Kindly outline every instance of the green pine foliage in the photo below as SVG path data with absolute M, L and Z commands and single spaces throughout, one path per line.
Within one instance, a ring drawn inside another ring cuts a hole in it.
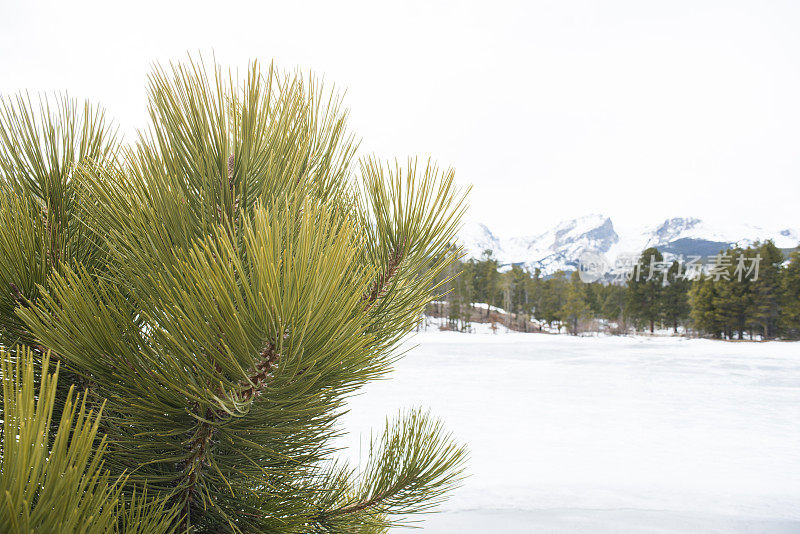
M 57 402 L 59 366 L 51 374 L 48 353 L 37 366 L 33 353 L 26 349 L 11 354 L 0 349 L 0 371 L 2 375 L 3 407 L 2 439 L 0 448 L 0 531 L 12 533 L 65 533 L 104 534 L 109 533 L 132 534 L 167 534 L 175 531 L 172 525 L 178 510 L 166 508 L 166 502 L 148 499 L 147 494 L 133 495 L 128 503 L 121 498 L 126 477 L 112 478 L 104 464 L 109 444 L 105 437 L 97 437 L 103 406 L 91 409 L 87 394 L 75 395 L 72 387 L 63 399 L 60 419 L 53 425 L 54 408 Z
M 725 276 L 713 282 L 715 286 L 715 294 L 713 304 L 717 316 L 717 320 L 721 321 L 723 333 L 727 338 L 732 338 L 735 331 L 739 339 L 743 339 L 744 332 L 747 326 L 748 318 L 751 314 L 753 305 L 753 292 L 750 278 L 742 277 L 741 281 L 736 275 L 734 262 L 724 270 Z M 751 258 L 753 254 L 740 248 L 735 248 L 727 251 L 727 255 L 736 258 L 741 257 Z
M 500 278 L 498 271 L 499 264 L 493 257 L 492 250 L 486 250 L 480 262 L 473 262 L 474 281 L 473 285 L 474 289 L 474 297 L 476 302 L 483 302 L 493 305 L 500 306 L 499 296 Z M 490 316 L 488 306 L 485 312 L 486 317 Z
M 592 311 L 587 300 L 587 296 L 586 285 L 580 280 L 578 271 L 574 271 L 570 276 L 570 279 L 566 289 L 564 302 L 560 313 L 567 325 L 568 331 L 575 336 L 579 331 L 579 322 L 583 319 L 591 316 Z
M 592 285 L 597 295 L 599 307 L 599 311 L 597 315 L 605 320 L 614 322 L 620 325 L 624 324 L 624 318 L 626 315 L 626 297 L 627 287 L 616 284 L 605 284 L 593 283 Z
M 678 326 L 686 321 L 689 317 L 690 309 L 688 294 L 691 283 L 681 272 L 681 265 L 677 260 L 672 262 L 667 275 L 668 284 L 663 288 L 662 295 L 663 302 L 661 307 L 663 314 L 663 319 L 666 324 L 672 326 L 674 333 L 678 333 Z
M 472 289 L 473 279 L 470 275 L 469 268 L 472 264 L 465 264 L 455 263 L 448 270 L 448 281 L 450 289 L 447 294 L 447 309 L 448 313 L 447 317 L 450 330 L 465 332 L 469 331 L 471 324 L 473 293 Z
M 791 254 L 788 264 L 782 278 L 781 287 L 781 310 L 780 323 L 781 331 L 785 333 L 788 337 L 796 338 L 800 337 L 800 250 Z
M 0 337 L 8 348 L 20 342 L 31 343 L 28 331 L 14 310 L 36 302 L 41 291 L 48 290 L 51 272 L 63 272 L 64 267 L 81 265 L 93 271 L 103 270 L 97 241 L 75 215 L 78 209 L 76 169 L 91 162 L 101 166 L 113 166 L 120 150 L 114 129 L 101 108 L 63 97 L 54 100 L 42 99 L 36 104 L 26 95 L 19 95 L 15 98 L 0 98 L 0 229 L 0 271 Z
M 57 372 L 50 374 L 48 356 L 42 361 L 40 384 L 35 384 L 33 358 L 29 351 L 19 351 L 14 358 L 2 350 L 3 408 L 2 456 L 0 466 L 0 523 L 4 532 L 110 532 L 114 529 L 119 496 L 119 483 L 111 480 L 108 472 L 103 470 L 102 458 L 107 448 L 107 441 L 103 438 L 95 449 L 94 443 L 98 430 L 100 409 L 95 413 L 87 407 L 86 396 L 76 398 L 71 389 L 65 400 L 56 435 L 51 439 L 50 428 L 56 397 Z
M 781 279 L 783 272 L 781 267 L 784 260 L 783 254 L 771 240 L 754 247 L 754 252 L 761 256 L 758 278 L 752 284 L 752 309 L 750 314 L 752 321 L 760 330 L 764 339 L 768 339 L 777 336 L 780 319 L 781 297 Z
M 663 294 L 666 281 L 658 269 L 658 265 L 663 262 L 663 255 L 655 248 L 648 248 L 641 255 L 634 272 L 627 284 L 628 289 L 627 298 L 627 309 L 628 317 L 638 324 L 648 326 L 650 333 L 654 332 L 656 322 L 660 320 L 663 312 Z
M 566 299 L 567 288 L 569 284 L 566 273 L 562 271 L 558 271 L 550 278 L 541 282 L 538 287 L 538 291 L 535 299 L 536 305 L 536 316 L 547 323 L 551 326 L 555 323 L 561 323 L 564 319 L 563 312 Z
M 794 282 L 796 275 L 796 252 L 792 254 L 792 258 L 785 266 L 783 253 L 770 241 L 745 248 L 736 248 L 724 251 L 732 260 L 730 265 L 720 271 L 725 274 L 717 280 L 704 278 L 693 282 L 690 291 L 691 319 L 695 329 L 716 338 L 739 339 L 759 337 L 764 340 L 777 338 L 794 339 L 800 337 L 797 327 L 796 314 L 800 300 L 800 285 Z M 743 276 L 736 270 L 740 254 L 748 270 L 754 262 L 758 263 L 758 272 L 753 271 L 749 276 Z
M 443 277 L 459 256 L 451 247 L 464 210 L 464 192 L 456 189 L 452 171 L 440 171 L 432 162 L 384 163 L 374 158 L 354 159 L 357 144 L 347 128 L 340 99 L 315 79 L 251 65 L 243 79 L 193 61 L 154 70 L 148 88 L 150 123 L 132 147 L 118 145 L 100 110 L 62 100 L 59 108 L 37 107 L 24 98 L 6 104 L 0 119 L 0 310 L 0 344 L 16 355 L 16 343 L 30 344 L 35 360 L 43 362 L 50 351 L 69 372 L 67 381 L 89 389 L 82 399 L 89 409 L 103 407 L 103 416 L 91 427 L 102 437 L 96 447 L 111 478 L 97 480 L 98 488 L 127 505 L 114 521 L 127 531 L 230 532 L 383 532 L 438 504 L 461 479 L 467 452 L 425 411 L 413 410 L 392 419 L 373 443 L 364 470 L 337 462 L 336 438 L 347 398 L 369 381 L 384 376 L 398 357 L 397 343 L 414 329 L 425 306 L 444 290 Z M 69 388 L 53 397 L 70 413 Z
M 715 305 L 716 300 L 716 289 L 714 284 L 711 280 L 701 279 L 693 282 L 692 286 L 689 293 L 689 298 L 691 310 L 690 315 L 692 322 L 697 329 L 711 335 L 716 338 L 720 338 L 723 329 L 721 317 L 717 312 Z

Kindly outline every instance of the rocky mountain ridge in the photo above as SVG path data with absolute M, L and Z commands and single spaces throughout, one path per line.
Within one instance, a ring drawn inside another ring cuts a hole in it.
M 458 236 L 468 258 L 480 258 L 486 250 L 491 250 L 494 257 L 504 266 L 519 264 L 531 270 L 538 268 L 546 275 L 561 269 L 574 270 L 581 252 L 588 250 L 602 254 L 612 263 L 616 257 L 627 254 L 636 254 L 653 245 L 663 253 L 674 256 L 708 256 L 734 245 L 747 246 L 759 241 L 772 239 L 779 248 L 790 249 L 797 247 L 800 242 L 800 228 L 768 229 L 745 223 L 736 225 L 716 226 L 696 217 L 675 217 L 650 226 L 631 230 L 620 230 L 616 228 L 611 218 L 603 215 L 594 214 L 563 221 L 545 232 L 521 237 L 501 237 L 496 235 L 485 225 L 479 222 L 467 222 Z

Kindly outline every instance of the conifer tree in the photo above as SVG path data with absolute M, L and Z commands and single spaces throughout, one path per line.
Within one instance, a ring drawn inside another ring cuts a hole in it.
M 781 313 L 781 329 L 787 337 L 796 338 L 800 337 L 800 251 L 795 251 L 790 255 L 790 259 L 782 278 Z
M 499 283 L 498 262 L 493 257 L 493 253 L 490 249 L 483 252 L 481 260 L 476 267 L 475 280 L 475 297 L 478 302 L 485 302 L 488 306 L 499 305 L 498 297 L 499 293 Z M 488 318 L 491 309 L 487 306 L 486 311 L 486 315 Z
M 515 282 L 514 278 L 508 275 L 510 273 L 504 273 L 499 279 L 500 306 L 506 313 L 505 318 L 506 326 L 509 328 L 512 320 L 513 306 L 513 296 L 515 292 Z
M 721 316 L 719 315 L 715 306 L 715 302 L 717 298 L 716 286 L 714 282 L 704 278 L 693 281 L 689 292 L 690 310 L 690 318 L 694 327 L 698 330 L 711 335 L 716 338 L 720 338 L 723 329 Z
M 663 262 L 663 255 L 655 248 L 651 247 L 645 250 L 639 259 L 636 271 L 628 282 L 627 312 L 634 321 L 648 325 L 650 333 L 654 332 L 655 323 L 662 318 L 662 296 L 665 285 L 663 275 L 659 275 L 656 268 L 657 264 Z
M 753 320 L 760 328 L 763 339 L 770 339 L 776 335 L 780 315 L 781 285 L 781 266 L 784 260 L 782 252 L 769 240 L 761 244 L 757 244 L 754 248 L 754 252 L 760 255 L 758 278 L 752 282 L 752 309 L 750 315 Z
M 715 294 L 713 302 L 714 309 L 726 337 L 732 338 L 735 331 L 739 339 L 743 339 L 745 330 L 751 319 L 753 295 L 750 277 L 736 275 L 736 265 L 740 258 L 747 260 L 752 259 L 752 250 L 736 247 L 719 253 L 731 259 L 730 265 L 716 268 L 726 274 L 718 280 L 712 280 L 715 286 Z
M 470 277 L 472 269 L 467 265 L 465 270 L 465 265 L 460 262 L 456 262 L 448 269 L 451 288 L 447 295 L 448 319 L 450 329 L 465 332 L 469 330 L 471 317 L 472 303 L 472 278 Z
M 678 333 L 678 325 L 688 318 L 690 309 L 689 307 L 688 292 L 691 282 L 680 273 L 680 263 L 674 260 L 668 272 L 668 285 L 664 287 L 662 296 L 663 302 L 662 307 L 665 321 L 673 326 L 673 333 Z
M 512 290 L 510 299 L 511 305 L 508 311 L 515 314 L 522 313 L 527 313 L 530 303 L 530 298 L 528 292 L 528 282 L 530 279 L 530 274 L 519 265 L 512 265 L 511 269 L 504 273 L 506 277 L 510 278 L 511 282 L 510 286 Z
M 541 281 L 539 289 L 540 293 L 537 306 L 537 317 L 552 326 L 554 322 L 559 322 L 564 320 L 563 312 L 567 288 L 569 282 L 567 278 L 567 273 L 563 271 L 558 271 L 549 278 Z
M 604 285 L 595 283 L 595 289 L 601 297 L 600 311 L 599 315 L 611 321 L 616 321 L 621 322 L 626 314 L 625 313 L 626 296 L 627 288 L 623 286 L 615 284 L 610 284 Z
M 602 315 L 602 308 L 601 295 L 603 291 L 603 287 L 601 283 L 594 282 L 584 284 L 584 287 L 586 302 L 589 307 L 591 314 L 598 317 Z
M 459 480 L 466 452 L 424 411 L 413 409 L 387 422 L 360 469 L 336 461 L 337 422 L 349 394 L 390 370 L 399 341 L 411 331 L 457 253 L 450 248 L 465 205 L 450 170 L 442 172 L 432 163 L 385 164 L 372 157 L 354 163 L 355 145 L 338 98 L 313 79 L 250 66 L 243 80 L 193 61 L 154 70 L 149 81 L 150 124 L 132 147 L 120 149 L 100 112 L 87 106 L 81 111 L 70 101 L 39 109 L 24 98 L 5 102 L 0 122 L 0 343 L 15 359 L 19 342 L 30 346 L 43 374 L 48 353 L 69 371 L 55 403 L 66 409 L 71 384 L 87 390 L 82 398 L 90 409 L 104 407 L 97 434 L 106 436 L 103 467 L 119 485 L 119 499 L 127 511 L 147 491 L 150 506 L 164 510 L 164 528 L 185 532 L 380 532 L 439 503 Z
M 580 279 L 578 271 L 573 271 L 566 287 L 564 302 L 560 313 L 567 325 L 569 332 L 574 335 L 578 334 L 579 321 L 591 315 L 591 309 L 587 302 L 585 285 Z

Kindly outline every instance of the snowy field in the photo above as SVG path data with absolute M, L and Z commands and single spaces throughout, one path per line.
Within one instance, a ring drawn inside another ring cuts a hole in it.
M 353 401 L 345 422 L 351 433 L 344 441 L 356 451 L 368 443 L 370 429 L 381 430 L 385 415 L 413 405 L 429 406 L 470 449 L 469 478 L 442 510 L 421 524 L 423 533 L 544 533 L 800 533 L 800 343 L 736 343 L 676 338 L 642 338 L 620 337 L 580 338 L 556 335 L 425 332 L 411 340 L 417 346 L 401 361 L 389 379 L 371 384 Z

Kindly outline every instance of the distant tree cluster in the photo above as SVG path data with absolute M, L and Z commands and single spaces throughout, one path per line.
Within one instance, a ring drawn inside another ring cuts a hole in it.
M 737 256 L 741 255 L 748 257 L 760 256 L 760 266 L 757 278 L 740 280 L 733 275 L 734 265 L 726 267 L 719 279 L 703 279 L 693 282 L 689 293 L 691 309 L 690 318 L 695 328 L 715 338 L 740 339 L 757 335 L 763 339 L 786 338 L 795 339 L 800 338 L 800 252 L 792 252 L 787 263 L 782 251 L 769 241 L 758 246 L 745 249 L 735 249 L 731 251 Z
M 446 319 L 447 326 L 452 330 L 467 331 L 473 321 L 490 322 L 498 319 L 504 321 L 506 326 L 517 330 L 528 331 L 533 328 L 531 318 L 552 327 L 565 328 L 572 333 L 577 333 L 583 321 L 597 318 L 624 322 L 625 298 L 625 288 L 616 285 L 595 283 L 586 285 L 579 278 L 576 272 L 559 271 L 548 277 L 542 276 L 541 270 L 528 271 L 517 265 L 502 270 L 490 250 L 486 251 L 480 260 L 473 259 L 453 266 L 444 282 L 450 289 L 445 302 L 433 305 L 429 311 Z M 496 314 L 493 308 L 500 308 L 506 313 Z
M 658 328 L 668 328 L 677 334 L 681 328 L 693 330 L 696 334 L 723 339 L 776 339 L 800 339 L 800 252 L 791 253 L 788 260 L 772 241 L 745 248 L 737 248 L 721 251 L 720 255 L 752 261 L 759 258 L 757 276 L 741 277 L 735 261 L 715 267 L 712 275 L 689 277 L 679 261 L 665 262 L 662 254 L 655 247 L 643 251 L 632 274 L 620 283 L 600 281 L 585 284 L 575 272 L 560 271 L 545 277 L 538 268 L 530 272 L 517 264 L 503 269 L 488 249 L 479 260 L 473 259 L 454 265 L 446 275 L 450 290 L 445 301 L 432 311 L 445 318 L 449 329 L 468 332 L 473 321 L 488 322 L 499 319 L 512 329 L 527 331 L 537 328 L 531 320 L 575 334 L 583 330 L 616 324 L 609 331 L 625 332 L 632 328 L 653 332 Z M 495 314 L 491 307 L 501 308 L 505 313 Z M 476 306 L 480 302 L 489 306 Z

